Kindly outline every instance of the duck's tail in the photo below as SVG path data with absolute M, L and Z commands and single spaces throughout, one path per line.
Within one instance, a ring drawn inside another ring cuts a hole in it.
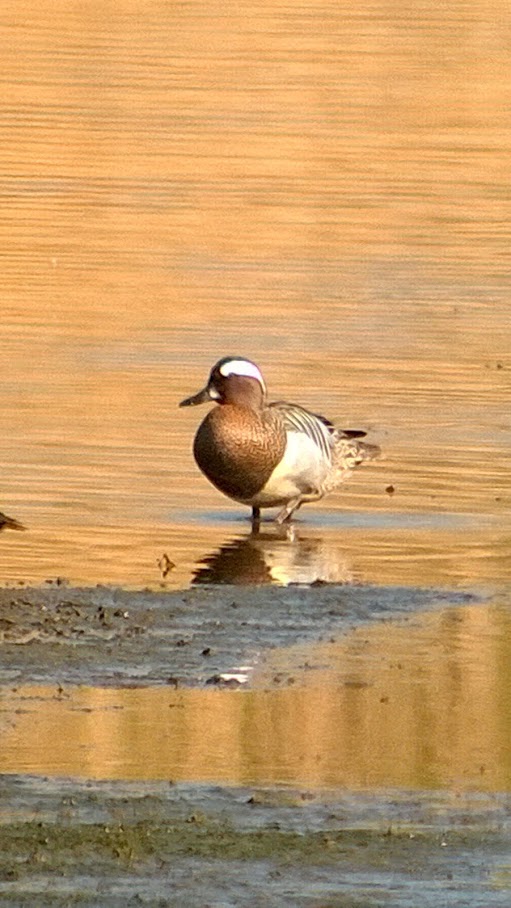
M 374 460 L 380 457 L 381 453 L 381 448 L 377 445 L 364 442 L 358 442 L 357 446 L 358 448 L 358 457 L 357 464 L 366 461 Z
M 357 430 L 337 430 L 335 434 L 335 441 L 333 449 L 333 470 L 326 491 L 335 488 L 347 480 L 355 469 L 364 462 L 374 460 L 380 456 L 381 451 L 379 446 L 358 440 L 367 433 Z

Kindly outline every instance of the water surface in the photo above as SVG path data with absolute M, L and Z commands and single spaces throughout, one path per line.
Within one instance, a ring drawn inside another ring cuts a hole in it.
M 32 582 L 63 576 L 75 583 L 115 582 L 133 586 L 156 585 L 162 580 L 157 562 L 165 553 L 176 567 L 163 580 L 176 588 L 187 584 L 201 558 L 244 531 L 242 508 L 225 500 L 198 474 L 189 451 L 200 411 L 177 411 L 177 402 L 202 385 L 212 363 L 229 352 L 248 355 L 260 363 L 274 398 L 290 397 L 350 426 L 364 426 L 384 448 L 386 460 L 363 471 L 345 489 L 299 515 L 309 533 L 335 550 L 348 548 L 369 580 L 382 573 L 381 548 L 399 576 L 403 547 L 412 532 L 417 582 L 429 581 L 430 560 L 463 559 L 467 580 L 490 577 L 500 553 L 509 551 L 509 476 L 511 344 L 508 193 L 510 177 L 509 59 L 501 4 L 433 7 L 417 2 L 405 14 L 399 4 L 354 9 L 347 3 L 243 3 L 227 13 L 208 4 L 98 3 L 58 7 L 6 1 L 0 26 L 3 47 L 0 162 L 2 210 L 0 225 L 3 371 L 0 392 L 1 508 L 29 525 L 30 533 L 1 537 L 0 580 Z
M 217 782 L 232 785 L 285 785 L 315 789 L 429 789 L 457 791 L 511 791 L 511 612 L 508 604 L 454 607 L 408 620 L 359 628 L 344 640 L 275 651 L 254 674 L 250 690 L 237 689 L 152 687 L 116 689 L 112 688 L 36 686 L 16 688 L 1 695 L 1 732 L 0 771 L 83 778 Z
M 250 690 L 111 689 L 10 686 L 2 688 L 0 771 L 101 778 L 156 779 L 346 787 L 510 791 L 509 657 L 511 372 L 510 259 L 511 111 L 508 13 L 500 2 L 382 3 L 243 1 L 234 7 L 208 3 L 100 2 L 73 4 L 4 0 L 0 25 L 2 56 L 0 119 L 0 278 L 3 366 L 0 387 L 1 510 L 27 524 L 28 532 L 0 536 L 0 584 L 33 584 L 64 577 L 72 584 L 185 589 L 190 584 L 308 584 L 316 580 L 416 587 L 491 589 L 494 605 L 445 610 L 416 622 L 360 629 L 342 641 L 304 650 L 297 672 L 296 653 L 275 653 Z M 190 451 L 201 410 L 178 411 L 178 401 L 202 387 L 212 364 L 227 353 L 249 356 L 261 365 L 272 397 L 293 399 L 351 428 L 365 428 L 385 454 L 322 503 L 304 508 L 288 534 L 266 524 L 253 536 L 243 508 L 222 498 L 197 471 Z

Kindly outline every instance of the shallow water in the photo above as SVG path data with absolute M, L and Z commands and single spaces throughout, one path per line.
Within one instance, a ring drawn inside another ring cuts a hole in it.
M 2 694 L 0 771 L 83 778 L 214 782 L 232 785 L 285 785 L 310 789 L 426 789 L 460 791 L 511 791 L 511 611 L 508 605 L 450 607 L 425 616 L 360 628 L 343 640 L 274 651 L 254 674 L 250 690 L 178 689 L 164 687 L 111 688 L 36 686 L 15 688 Z
M 363 470 L 344 489 L 299 515 L 306 535 L 324 552 L 320 573 L 344 573 L 343 556 L 364 579 L 428 583 L 433 560 L 438 582 L 509 576 L 509 476 L 511 344 L 508 195 L 510 174 L 509 61 L 500 4 L 435 9 L 419 2 L 404 15 L 400 5 L 353 9 L 348 4 L 243 4 L 225 16 L 208 5 L 115 4 L 61 7 L 56 21 L 53 3 L 32 7 L 7 0 L 0 26 L 3 48 L 0 158 L 2 209 L 0 222 L 3 376 L 0 386 L 1 508 L 29 525 L 30 533 L 1 536 L 0 580 L 36 582 L 62 575 L 74 583 L 114 582 L 130 586 L 186 586 L 204 558 L 245 533 L 242 508 L 227 501 L 206 483 L 191 461 L 191 439 L 203 410 L 178 411 L 177 402 L 202 385 L 213 361 L 230 351 L 254 357 L 264 370 L 272 395 L 298 400 L 349 426 L 366 427 L 383 448 L 386 459 Z M 163 578 L 158 563 L 165 553 L 175 567 Z
M 13 647 L 24 654 L 26 685 L 1 687 L 0 771 L 95 778 L 173 779 L 367 789 L 380 826 L 410 819 L 410 805 L 398 809 L 398 794 L 376 805 L 376 788 L 443 789 L 468 821 L 481 824 L 471 848 L 438 848 L 437 827 L 423 866 L 412 851 L 389 868 L 351 855 L 319 890 L 319 870 L 248 865 L 203 861 L 150 860 L 138 890 L 143 901 L 185 891 L 190 906 L 230 895 L 237 905 L 266 901 L 316 905 L 319 898 L 414 905 L 505 905 L 509 900 L 508 827 L 500 826 L 504 842 L 479 852 L 486 822 L 459 792 L 511 790 L 509 657 L 511 376 L 510 249 L 511 107 L 507 9 L 497 2 L 384 4 L 250 2 L 230 6 L 122 1 L 73 4 L 3 0 L 1 24 L 0 275 L 3 368 L 0 386 L 1 510 L 21 520 L 30 530 L 0 536 L 0 584 L 32 584 L 64 577 L 72 584 L 185 589 L 190 584 L 271 584 L 335 581 L 383 586 L 491 589 L 491 604 L 445 609 L 419 619 L 358 629 L 339 642 L 273 652 L 260 666 L 249 690 L 57 687 L 59 644 L 49 645 L 42 686 L 34 688 L 30 656 L 47 638 L 29 619 Z M 227 353 L 248 355 L 261 365 L 273 397 L 294 399 L 351 428 L 366 428 L 385 454 L 323 503 L 305 508 L 289 534 L 266 524 L 253 536 L 242 508 L 221 497 L 199 474 L 190 455 L 193 435 L 204 410 L 178 411 L 177 402 L 202 386 L 213 362 Z M 40 844 L 27 850 L 28 882 L 2 875 L 2 898 L 83 899 L 85 904 L 124 905 L 133 894 L 137 862 L 121 867 L 113 850 L 118 881 L 113 885 L 67 848 L 67 833 L 79 824 L 58 780 L 55 817 L 65 825 L 64 874 L 44 874 Z M 82 633 L 110 634 L 93 612 L 67 643 L 79 653 Z M 51 784 L 46 777 L 21 802 L 35 818 Z M 19 805 L 8 791 L 2 820 L 17 822 Z M 305 800 L 295 826 L 302 834 L 309 814 Z M 122 823 L 115 807 L 107 822 L 117 835 Z M 205 800 L 198 789 L 191 816 L 199 815 Z M 151 658 L 133 670 L 151 676 Z M 444 805 L 435 821 L 444 828 Z
M 7 645 L 27 653 L 24 676 L 1 687 L 0 772 L 102 779 L 173 780 L 369 791 L 388 789 L 506 792 L 511 791 L 509 617 L 511 506 L 509 474 L 511 363 L 509 184 L 511 176 L 508 23 L 500 3 L 382 4 L 244 2 L 227 11 L 208 4 L 98 3 L 62 5 L 5 0 L 0 28 L 2 44 L 0 276 L 3 366 L 0 396 L 1 509 L 26 524 L 29 532 L 0 536 L 0 584 L 28 584 L 64 577 L 72 584 L 179 589 L 205 584 L 306 584 L 323 581 L 390 587 L 491 590 L 490 604 L 461 606 L 353 631 L 340 640 L 260 654 L 249 689 L 59 686 L 56 642 L 39 677 L 30 674 L 31 646 L 45 647 L 44 626 Z M 335 495 L 302 510 L 294 527 L 283 531 L 267 523 L 253 535 L 243 508 L 222 498 L 198 473 L 191 455 L 192 437 L 205 410 L 179 411 L 178 402 L 202 386 L 214 361 L 232 352 L 259 362 L 273 397 L 294 399 L 346 426 L 365 428 L 384 453 Z M 81 614 L 75 650 L 92 628 L 104 645 L 111 628 Z M 246 871 L 233 891 L 236 904 L 246 885 Z M 133 669 L 150 678 L 149 657 Z M 384 816 L 393 822 L 393 804 L 385 800 Z M 412 884 L 409 904 L 419 904 Z

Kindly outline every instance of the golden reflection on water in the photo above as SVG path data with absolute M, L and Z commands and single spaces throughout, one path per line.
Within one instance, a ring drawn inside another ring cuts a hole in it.
M 296 674 L 296 652 L 278 650 L 254 678 L 251 690 L 173 689 L 22 688 L 2 695 L 0 771 L 101 778 L 186 780 L 262 785 L 283 783 L 296 786 L 366 788 L 382 787 L 511 790 L 511 613 L 507 605 L 449 608 L 416 619 L 359 629 L 341 642 L 303 649 L 303 658 L 316 669 Z
M 416 545 L 441 562 L 447 547 L 462 554 L 468 582 L 480 576 L 460 535 L 480 532 L 479 554 L 508 539 L 511 344 L 508 191 L 511 176 L 507 15 L 498 1 L 435 5 L 380 3 L 355 8 L 345 2 L 244 2 L 227 10 L 208 3 L 164 4 L 126 0 L 63 4 L 4 0 L 0 28 L 2 43 L 0 275 L 3 367 L 0 388 L 1 508 L 28 525 L 30 533 L 0 538 L 0 580 L 37 582 L 60 575 L 76 583 L 113 582 L 136 586 L 159 584 L 157 562 L 165 552 L 176 565 L 166 584 L 184 587 L 203 556 L 225 544 L 238 527 L 228 523 L 244 510 L 224 500 L 198 475 L 189 452 L 198 414 L 178 412 L 176 403 L 202 383 L 212 362 L 227 352 L 244 353 L 261 363 L 274 398 L 290 397 L 351 426 L 367 427 L 384 449 L 386 460 L 365 470 L 338 494 L 301 514 L 303 523 L 328 522 L 328 546 L 353 551 L 364 542 L 363 571 L 373 580 L 381 569 L 379 520 L 385 519 L 385 552 L 397 567 L 403 548 L 402 515 L 470 515 L 473 521 L 438 539 L 438 524 L 414 530 Z M 364 540 L 345 531 L 344 514 L 364 524 Z M 417 559 L 416 583 L 428 578 L 428 557 Z
M 510 542 L 509 531 L 479 519 L 477 529 L 459 520 L 454 520 L 452 529 L 444 528 L 448 521 L 421 517 L 419 526 L 411 520 L 396 521 L 391 534 L 385 522 L 381 528 L 368 528 L 354 526 L 345 521 L 343 530 L 316 525 L 293 526 L 283 532 L 278 527 L 271 527 L 255 535 L 249 532 L 228 537 L 218 547 L 201 555 L 193 567 L 192 584 L 308 584 L 320 581 L 334 583 L 362 582 L 384 585 L 409 584 L 462 586 L 468 583 L 489 584 L 493 587 L 509 584 L 510 576 L 509 546 Z M 361 522 L 360 517 L 353 515 L 353 522 Z

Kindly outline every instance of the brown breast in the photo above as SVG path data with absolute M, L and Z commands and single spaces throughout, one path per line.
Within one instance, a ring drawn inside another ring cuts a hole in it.
M 226 404 L 212 409 L 198 429 L 194 443 L 194 455 L 199 468 L 218 489 L 228 496 L 238 500 L 248 500 L 264 487 L 275 467 L 283 457 L 286 444 L 286 435 L 282 419 L 278 413 L 268 410 L 257 412 L 250 408 Z

